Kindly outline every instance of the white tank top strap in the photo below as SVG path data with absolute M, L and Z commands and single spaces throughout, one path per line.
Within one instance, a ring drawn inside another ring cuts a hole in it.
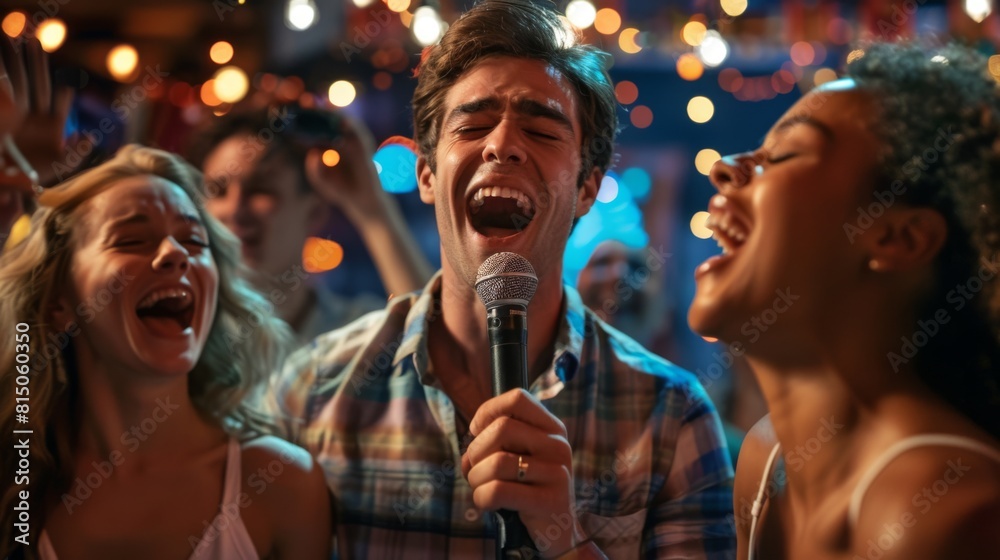
M 757 547 L 756 534 L 760 519 L 760 515 L 768 497 L 766 493 L 766 489 L 770 480 L 774 464 L 780 450 L 780 443 L 776 443 L 773 447 L 770 453 L 763 472 L 757 494 L 752 506 L 751 513 L 751 523 L 748 546 L 748 560 L 754 560 L 757 555 L 756 549 Z
M 1000 463 L 1000 452 L 979 441 L 964 437 L 945 434 L 922 434 L 903 439 L 889 447 L 866 471 L 852 493 L 848 511 L 850 526 L 855 527 L 859 518 L 863 499 L 872 483 L 888 464 L 907 451 L 918 447 L 933 446 L 944 446 L 957 447 L 981 453 L 986 456 Z

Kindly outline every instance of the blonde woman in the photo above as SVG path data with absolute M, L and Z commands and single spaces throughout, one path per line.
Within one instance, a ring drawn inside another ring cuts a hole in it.
M 241 280 L 237 240 L 202 210 L 202 175 L 175 156 L 155 149 L 127 146 L 106 163 L 42 193 L 27 238 L 0 259 L 0 392 L 4 450 L 0 514 L 5 531 L 16 529 L 0 546 L 0 554 L 33 558 L 327 558 L 330 545 L 330 505 L 321 470 L 303 450 L 266 434 L 266 425 L 250 405 L 279 359 L 288 328 L 272 317 L 265 301 Z

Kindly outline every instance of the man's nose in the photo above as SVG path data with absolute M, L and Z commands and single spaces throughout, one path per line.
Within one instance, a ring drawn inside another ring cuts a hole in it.
M 509 120 L 502 120 L 487 136 L 483 152 L 484 161 L 488 162 L 520 164 L 526 162 L 526 152 L 523 142 L 523 136 L 517 126 Z

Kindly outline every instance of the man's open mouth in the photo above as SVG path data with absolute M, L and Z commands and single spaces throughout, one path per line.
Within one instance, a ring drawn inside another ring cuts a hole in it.
M 192 325 L 195 309 L 194 298 L 190 289 L 178 288 L 165 288 L 156 290 L 146 296 L 137 306 L 136 313 L 142 323 L 156 334 L 167 336 L 181 334 Z
M 475 190 L 468 203 L 470 222 L 474 229 L 481 234 L 488 237 L 506 237 L 519 233 L 524 230 L 534 217 L 535 213 L 535 206 L 529 197 L 521 192 L 508 187 L 486 186 Z

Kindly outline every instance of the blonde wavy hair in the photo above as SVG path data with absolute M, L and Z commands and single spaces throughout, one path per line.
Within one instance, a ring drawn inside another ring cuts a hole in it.
M 189 196 L 208 232 L 210 251 L 218 269 L 218 308 L 202 353 L 189 376 L 189 394 L 198 411 L 238 438 L 271 432 L 261 399 L 266 398 L 267 381 L 279 365 L 292 340 L 289 327 L 273 315 L 270 303 L 244 280 L 248 275 L 241 260 L 238 239 L 203 209 L 205 194 L 201 173 L 177 156 L 160 150 L 130 144 L 119 151 L 112 159 L 47 190 L 40 196 L 27 237 L 0 258 L 0 324 L 8 331 L 0 339 L 0 421 L 4 478 L 0 485 L 0 523 L 10 531 L 18 521 L 13 507 L 19 502 L 18 491 L 30 491 L 30 529 L 33 543 L 44 526 L 44 513 L 54 497 L 69 489 L 74 443 L 73 418 L 79 407 L 72 337 L 50 322 L 49 311 L 67 278 L 74 249 L 74 234 L 83 215 L 83 204 L 128 177 L 147 175 L 162 178 L 179 186 Z M 31 429 L 30 470 L 28 486 L 14 484 L 19 458 L 13 447 L 14 429 Z M 15 390 L 26 382 L 30 392 L 30 424 L 15 424 Z M 27 348 L 17 346 L 18 324 L 26 324 L 30 348 L 29 361 L 17 357 Z M 11 538 L 0 545 L 0 557 L 23 551 L 29 558 L 38 554 L 33 550 L 21 550 Z

